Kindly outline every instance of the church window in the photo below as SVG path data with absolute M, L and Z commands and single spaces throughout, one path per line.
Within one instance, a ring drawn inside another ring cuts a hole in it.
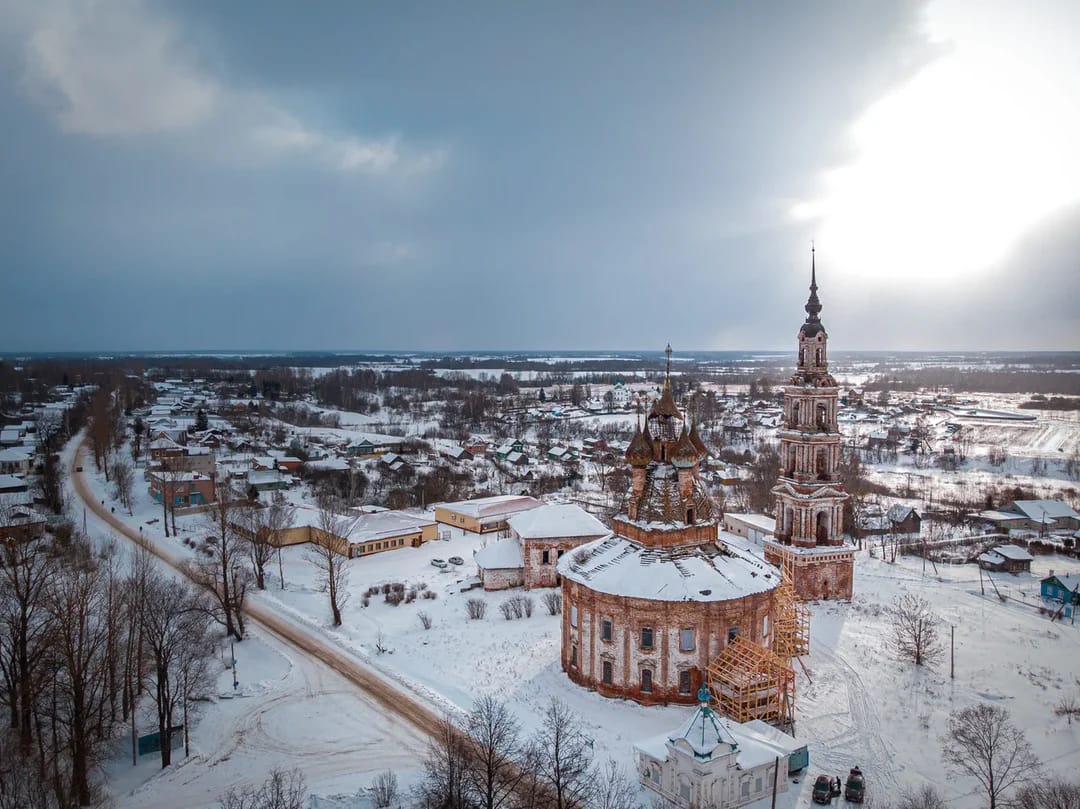
M 652 676 L 652 670 L 648 668 L 643 668 L 641 671 L 641 681 L 640 690 L 644 693 L 651 693 L 653 689 Z
M 728 641 L 729 643 L 733 641 L 738 637 L 739 633 L 739 626 L 730 626 L 728 632 Z
M 686 781 L 680 779 L 680 798 L 688 803 L 691 799 L 691 785 Z
M 578 609 L 576 605 L 572 605 L 570 609 L 570 626 L 576 628 L 578 625 Z
M 755 787 L 754 789 L 755 793 L 761 793 L 763 785 L 763 780 L 760 776 L 755 779 Z
M 550 564 L 550 551 L 545 549 L 542 553 L 542 564 L 546 565 Z
M 769 616 L 765 615 L 763 619 L 763 628 L 762 633 L 764 637 L 767 637 L 769 633 Z
M 654 637 L 653 627 L 642 627 L 641 632 L 641 645 L 642 649 L 649 650 L 653 649 Z
M 695 637 L 693 628 L 684 628 L 680 630 L 679 650 L 683 652 L 693 651 L 695 648 Z
M 601 640 L 609 642 L 613 640 L 613 625 L 611 619 L 603 619 L 601 625 Z
M 689 669 L 679 670 L 679 693 L 683 695 L 690 694 L 691 692 L 691 673 Z
M 576 668 L 578 664 L 578 649 L 577 644 L 571 644 L 571 666 Z
M 745 798 L 750 796 L 750 784 L 749 775 L 741 782 L 741 796 Z
M 602 682 L 607 685 L 611 685 L 613 682 L 613 666 L 611 661 L 605 660 L 602 663 Z

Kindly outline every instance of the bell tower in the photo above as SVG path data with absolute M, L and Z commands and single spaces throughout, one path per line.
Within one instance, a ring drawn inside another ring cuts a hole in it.
M 838 471 L 841 460 L 842 438 L 837 425 L 838 387 L 828 371 L 827 350 L 828 336 L 820 320 L 821 306 L 816 279 L 816 257 L 812 247 L 810 296 L 805 306 L 807 316 L 799 331 L 797 367 L 784 391 L 784 421 L 779 433 L 781 472 L 774 492 L 776 528 L 772 551 L 767 545 L 766 554 L 770 561 L 795 563 L 795 589 L 803 599 L 851 598 L 853 549 L 843 541 L 843 506 L 847 496 Z

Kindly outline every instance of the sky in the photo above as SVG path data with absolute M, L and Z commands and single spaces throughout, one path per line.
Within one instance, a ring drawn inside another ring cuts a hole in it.
M 834 349 L 1080 350 L 1080 4 L 1073 2 L 770 2 L 418 3 L 99 0 L 0 0 L 0 351 L 624 349 L 793 349 L 807 293 L 811 241 L 815 244 L 822 313 Z

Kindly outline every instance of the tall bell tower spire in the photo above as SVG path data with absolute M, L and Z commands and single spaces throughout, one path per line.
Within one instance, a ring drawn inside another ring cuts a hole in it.
M 795 563 L 795 589 L 805 599 L 851 598 L 853 553 L 843 539 L 843 504 L 848 498 L 839 472 L 842 450 L 842 437 L 837 424 L 838 388 L 828 369 L 827 354 L 828 336 L 820 320 L 821 305 L 816 278 L 816 252 L 812 246 L 810 295 L 805 308 L 807 316 L 798 333 L 798 357 L 796 369 L 784 391 L 784 422 L 779 432 L 781 469 L 778 482 L 772 491 L 776 497 L 776 523 L 774 544 L 765 551 L 771 562 L 790 557 Z

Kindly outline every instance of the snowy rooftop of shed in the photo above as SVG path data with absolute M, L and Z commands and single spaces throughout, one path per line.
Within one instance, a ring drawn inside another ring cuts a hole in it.
M 479 567 L 486 570 L 505 569 L 518 569 L 524 566 L 522 549 L 518 539 L 510 537 L 499 540 L 477 551 L 474 556 L 474 560 Z
M 781 582 L 779 571 L 756 554 L 736 544 L 707 542 L 698 545 L 667 547 L 647 547 L 613 534 L 584 545 L 562 557 L 558 563 L 559 574 L 598 592 L 648 600 L 710 602 L 731 600 L 775 589 Z M 723 539 L 741 539 L 725 533 Z
M 516 514 L 508 520 L 508 524 L 520 537 L 527 538 L 571 537 L 592 536 L 599 537 L 608 533 L 608 528 L 601 522 L 576 504 L 560 503 L 547 504 Z
M 481 519 L 487 517 L 509 514 L 535 508 L 542 505 L 541 501 L 531 497 L 514 495 L 499 495 L 488 497 L 440 504 L 442 508 Z

